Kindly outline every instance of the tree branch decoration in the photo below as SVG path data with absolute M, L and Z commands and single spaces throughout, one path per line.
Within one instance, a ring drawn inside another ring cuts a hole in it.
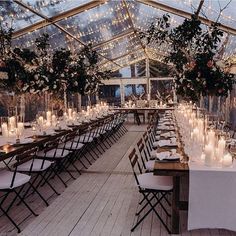
M 5 30 L 4 31 L 0 24 L 0 55 L 2 59 L 0 62 L 0 86 L 3 89 L 18 94 L 27 93 L 38 94 L 46 91 L 50 93 L 58 94 L 63 93 L 66 88 L 66 92 L 78 92 L 82 95 L 96 93 L 103 79 L 109 79 L 111 75 L 111 71 L 100 71 L 98 64 L 99 60 L 97 52 L 93 50 L 91 46 L 85 46 L 81 51 L 74 55 L 68 50 L 62 48 L 51 53 L 49 49 L 49 34 L 44 34 L 35 40 L 35 51 L 23 48 L 12 48 L 11 45 L 12 35 L 13 29 Z
M 197 15 L 192 15 L 191 19 L 185 19 L 183 23 L 175 28 L 171 29 L 170 26 L 170 16 L 167 14 L 160 18 L 157 18 L 155 22 L 152 22 L 150 26 L 146 32 L 140 32 L 141 40 L 148 44 L 155 44 L 159 46 L 166 44 L 168 48 L 167 53 L 165 56 L 165 62 L 173 65 L 173 72 L 175 79 L 177 93 L 186 99 L 190 99 L 197 102 L 200 98 L 200 95 L 207 96 L 205 95 L 227 96 L 229 90 L 232 90 L 233 83 L 235 82 L 232 75 L 219 66 L 217 62 L 217 53 L 224 33 L 219 28 L 220 23 L 214 23 L 206 30 L 204 30 Z

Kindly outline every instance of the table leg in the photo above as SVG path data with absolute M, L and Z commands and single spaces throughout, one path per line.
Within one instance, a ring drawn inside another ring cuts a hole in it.
M 142 124 L 141 123 L 139 116 L 137 111 L 134 111 L 134 116 L 138 125 Z
M 172 205 L 172 216 L 171 229 L 171 233 L 174 234 L 179 234 L 180 228 L 179 230 L 180 218 L 179 209 L 180 191 L 180 177 L 178 176 L 173 176 L 173 188 Z

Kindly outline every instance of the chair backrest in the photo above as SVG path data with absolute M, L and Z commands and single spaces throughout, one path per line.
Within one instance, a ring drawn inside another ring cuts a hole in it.
M 138 160 L 139 159 L 137 154 L 136 153 L 135 147 L 130 153 L 129 155 L 129 159 L 132 167 L 133 173 L 134 176 L 137 184 L 139 187 L 139 182 L 137 176 L 139 175 L 137 174 L 142 174 L 142 169 L 140 164 Z
M 143 134 L 143 139 L 145 144 L 148 155 L 150 155 L 152 149 L 151 142 L 150 144 L 149 139 L 147 131 Z
M 54 156 L 52 157 L 55 157 L 57 152 L 58 146 L 61 143 L 63 143 L 63 137 L 56 137 L 58 138 L 53 138 L 48 141 L 42 149 L 40 149 L 40 151 L 44 152 L 44 156 L 46 157 L 47 153 L 48 152 L 52 150 L 54 150 Z M 61 154 L 62 156 L 63 154 L 65 149 L 64 148 Z
M 144 170 L 145 169 L 146 169 L 145 161 L 148 161 L 148 157 L 147 152 L 145 148 L 145 144 L 143 143 L 143 139 L 141 138 L 137 143 L 137 147 L 140 155 Z
M 15 155 L 15 158 L 17 162 L 13 165 L 16 167 L 30 160 L 34 159 L 38 150 L 38 147 L 33 147 L 35 148 L 32 148 L 28 150 L 27 150 L 24 152 L 19 153 Z M 31 168 L 33 165 L 33 161 L 31 166 Z M 32 168 L 30 170 L 31 171 Z

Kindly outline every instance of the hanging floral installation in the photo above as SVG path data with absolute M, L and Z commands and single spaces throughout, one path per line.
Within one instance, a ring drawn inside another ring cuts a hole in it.
M 64 49 L 57 50 L 52 53 L 49 50 L 49 34 L 44 34 L 35 40 L 35 50 L 33 50 L 22 48 L 12 48 L 11 44 L 13 31 L 13 28 L 7 29 L 0 24 L 0 87 L 5 90 L 17 94 L 29 93 L 34 94 L 39 94 L 46 91 L 53 94 L 61 94 L 64 92 L 77 92 L 83 95 L 96 93 L 99 87 L 104 79 L 109 79 L 111 75 L 111 71 L 99 71 L 98 56 L 97 52 L 92 49 L 91 45 L 85 46 L 77 54 L 72 54 L 70 50 Z
M 191 19 L 185 19 L 182 24 L 175 28 L 171 28 L 170 21 L 170 16 L 166 14 L 152 22 L 150 26 L 146 32 L 140 32 L 141 39 L 147 44 L 155 44 L 157 47 L 165 44 L 168 49 L 164 60 L 168 64 L 173 65 L 173 76 L 174 74 L 177 93 L 186 99 L 190 99 L 194 101 L 198 101 L 201 95 L 206 96 L 206 95 L 227 96 L 229 91 L 231 90 L 234 82 L 233 76 L 226 71 L 217 61 L 217 54 L 222 41 L 223 33 L 219 28 L 220 23 L 214 23 L 204 30 L 203 26 L 197 15 L 192 15 Z

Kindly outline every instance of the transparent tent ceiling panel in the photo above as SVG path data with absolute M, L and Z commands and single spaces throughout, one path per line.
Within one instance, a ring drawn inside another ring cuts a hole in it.
M 206 17 L 211 20 L 216 21 L 219 15 L 220 11 L 220 9 L 222 9 L 227 6 L 227 5 L 230 1 L 230 5 L 228 5 L 228 7 L 224 9 L 219 19 L 219 22 L 222 24 L 233 27 L 235 28 L 236 22 L 236 13 L 235 15 L 236 7 L 236 1 L 234 0 L 231 1 L 229 0 L 205 0 L 203 5 L 202 10 L 200 14 L 201 16 Z
M 111 59 L 114 59 L 121 56 L 126 54 L 131 53 L 139 48 L 140 48 L 140 43 L 136 35 L 132 34 L 134 35 L 130 35 L 127 37 L 123 37 L 123 38 L 106 44 L 99 48 L 96 48 L 97 51 L 103 55 Z
M 150 6 L 145 4 L 142 4 L 138 2 L 134 1 L 130 1 L 128 5 L 129 10 L 132 17 L 135 28 L 139 29 L 139 30 L 143 31 L 147 30 L 148 26 L 158 17 L 160 17 L 168 13 L 166 12 L 161 10 Z M 182 23 L 184 19 L 185 18 L 169 13 L 168 14 L 170 15 L 171 23 L 172 26 L 176 26 Z
M 6 1 L 4 0 L 0 0 L 0 20 L 4 22 L 7 26 L 8 27 L 12 26 L 15 30 L 15 31 L 26 27 L 31 25 L 44 19 L 27 10 L 26 8 L 22 7 L 15 3 L 11 0 Z
M 35 48 L 35 42 L 36 38 L 40 37 L 45 33 L 49 34 L 49 39 L 50 49 L 52 50 L 56 50 L 62 48 L 66 48 L 71 49 L 71 50 L 76 52 L 77 51 L 81 48 L 81 44 L 80 44 L 72 38 L 70 37 L 53 25 L 49 25 L 49 26 L 42 28 L 38 30 L 22 36 L 13 40 L 13 46 L 19 46 L 19 44 L 22 48 L 26 47 L 27 48 L 31 48 L 31 49 Z
M 94 45 L 109 40 L 122 32 L 131 28 L 131 25 L 129 21 L 125 11 L 122 7 L 122 1 L 111 1 L 106 4 L 103 4 L 99 6 L 83 12 L 79 14 L 59 22 L 60 25 L 66 28 L 69 32 L 73 34 L 86 44 L 90 43 Z
M 35 10 L 48 17 L 52 17 L 59 14 L 72 9 L 79 6 L 86 4 L 93 1 L 94 0 L 45 0 L 25 0 L 21 1 L 23 2 Z

